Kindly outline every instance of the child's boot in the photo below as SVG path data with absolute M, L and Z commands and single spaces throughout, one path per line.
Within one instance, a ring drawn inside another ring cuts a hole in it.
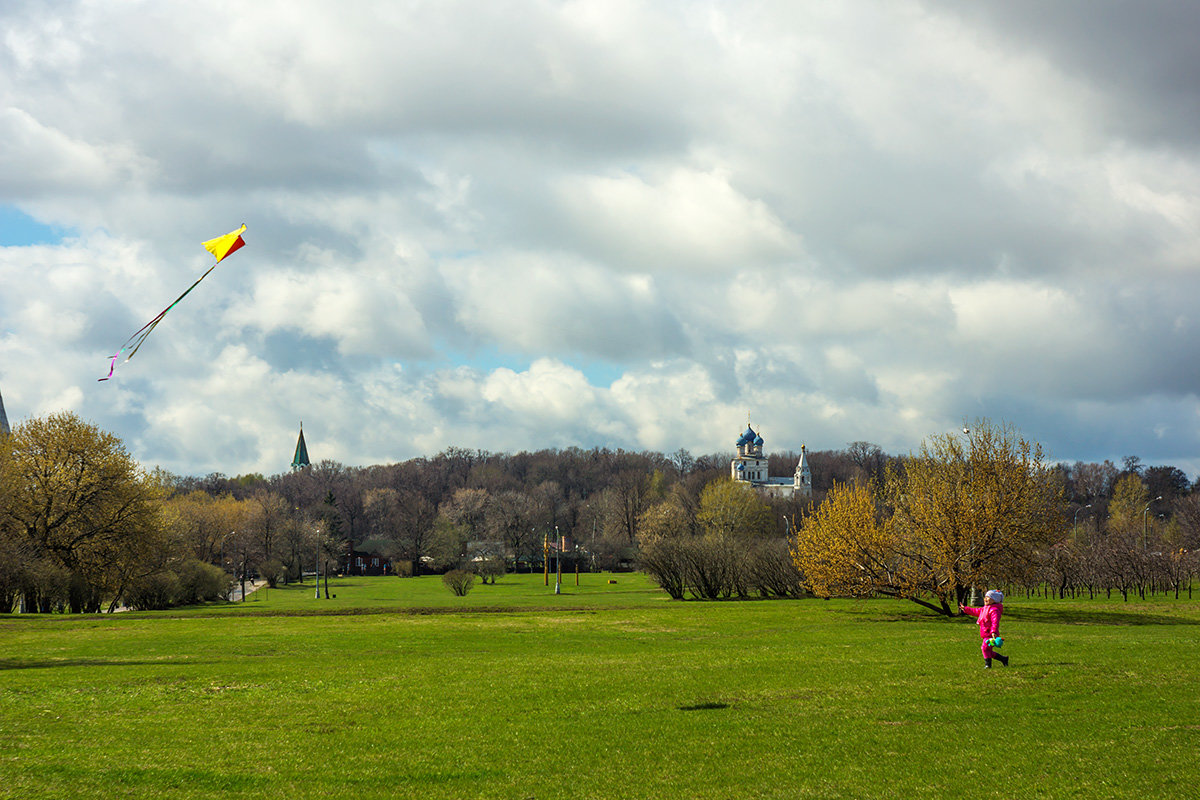
M 984 661 L 984 668 L 986 669 L 990 669 L 992 665 L 991 664 L 992 659 L 990 658 L 985 658 Z
M 1009 657 L 1004 655 L 996 654 L 995 658 L 999 660 L 1003 666 L 1007 667 L 1009 664 Z

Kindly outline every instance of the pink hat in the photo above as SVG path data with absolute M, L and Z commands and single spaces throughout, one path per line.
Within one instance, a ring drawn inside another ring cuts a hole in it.
M 985 597 L 989 599 L 994 603 L 1003 603 L 1003 594 L 1001 591 L 993 589 L 986 592 Z

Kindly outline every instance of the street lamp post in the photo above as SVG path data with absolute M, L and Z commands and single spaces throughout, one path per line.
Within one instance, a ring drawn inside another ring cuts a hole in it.
M 968 497 L 968 512 L 974 512 L 973 464 L 971 460 L 973 453 L 973 444 L 972 431 L 965 418 L 961 432 L 967 441 L 967 448 L 963 455 L 965 480 L 966 484 L 966 493 Z M 981 606 L 983 602 L 982 590 L 977 585 L 971 585 L 970 590 L 970 606 Z
M 1143 514 L 1143 549 L 1144 551 L 1148 550 L 1148 546 L 1146 522 L 1146 518 L 1149 508 L 1155 502 L 1164 498 L 1160 495 L 1146 505 Z
M 556 543 L 555 559 L 556 561 L 556 583 L 554 592 L 556 595 L 561 594 L 561 559 L 562 541 L 559 534 L 559 530 L 557 525 L 555 525 Z

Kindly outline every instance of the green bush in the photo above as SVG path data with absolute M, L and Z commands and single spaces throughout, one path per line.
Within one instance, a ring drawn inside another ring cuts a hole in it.
M 25 570 L 23 591 L 27 610 L 32 612 L 49 613 L 65 609 L 69 598 L 69 589 L 72 573 L 48 559 L 42 558 L 30 562 Z
M 265 561 L 259 566 L 259 571 L 262 576 L 267 582 L 270 588 L 275 588 L 280 581 L 286 580 L 287 572 L 287 568 L 282 562 L 277 559 L 272 558 Z
M 168 608 L 177 603 L 181 593 L 181 585 L 179 577 L 173 572 L 163 571 L 138 579 L 125 592 L 125 604 L 135 610 L 159 610 Z
M 470 591 L 474 584 L 476 577 L 474 573 L 464 570 L 456 569 L 445 573 L 442 578 L 443 583 L 449 588 L 451 592 L 457 596 L 464 596 Z
M 229 578 L 226 572 L 218 566 L 193 559 L 187 559 L 173 569 L 180 581 L 180 592 L 176 601 L 180 604 L 194 604 L 216 600 L 224 596 L 228 590 Z
M 506 572 L 506 566 L 504 557 L 496 555 L 488 555 L 477 561 L 472 562 L 473 571 L 477 573 L 483 584 L 494 584 L 497 578 L 503 576 Z

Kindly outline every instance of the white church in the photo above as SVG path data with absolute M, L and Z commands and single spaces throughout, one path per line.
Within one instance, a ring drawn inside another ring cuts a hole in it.
M 763 451 L 764 439 L 749 426 L 736 442 L 737 456 L 731 461 L 731 476 L 734 481 L 747 483 L 761 492 L 780 497 L 790 497 L 794 496 L 811 497 L 812 491 L 812 478 L 807 458 L 805 445 L 801 445 L 801 454 L 793 477 L 769 477 L 768 460 Z

